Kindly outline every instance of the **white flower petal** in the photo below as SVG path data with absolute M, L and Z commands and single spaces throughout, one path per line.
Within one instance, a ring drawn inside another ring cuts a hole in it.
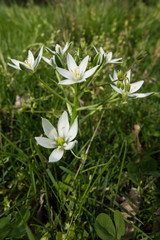
M 67 70 L 62 68 L 56 67 L 56 70 L 64 77 L 68 79 L 72 79 L 73 77 L 72 73 L 71 72 Z
M 146 97 L 156 92 L 151 92 L 149 93 L 138 93 L 128 94 L 129 97 L 142 98 Z
M 37 67 L 42 57 L 43 50 L 43 46 L 42 46 L 37 57 L 35 61 L 34 60 L 33 68 Z
M 54 54 L 57 52 L 51 50 L 50 48 L 46 47 L 46 51 L 51 53 Z
M 97 69 L 99 66 L 98 64 L 97 66 L 96 66 L 85 72 L 83 77 L 86 78 L 87 78 L 94 74 Z
M 58 127 L 58 133 L 60 137 L 64 138 L 68 135 L 69 127 L 68 115 L 66 111 L 64 111 L 59 119 L 57 129 Z
M 48 138 L 42 137 L 35 137 L 36 140 L 38 144 L 46 148 L 50 148 L 48 149 L 52 148 L 55 148 L 56 146 L 56 144 Z
M 29 49 L 28 54 L 28 61 L 32 66 L 34 62 L 34 57 L 31 51 Z
M 131 88 L 130 89 L 130 93 L 133 93 L 139 90 L 143 84 L 145 82 L 143 81 L 137 81 L 139 82 L 132 83 L 130 84 Z
M 78 125 L 77 116 L 73 123 L 68 133 L 68 137 L 69 141 L 71 141 L 76 137 L 78 130 Z
M 18 70 L 22 70 L 21 69 L 19 66 L 8 63 L 7 63 L 9 66 L 14 68 Z
M 130 70 L 128 71 L 127 72 L 127 77 L 129 80 L 130 83 L 131 74 L 131 70 Z
M 42 56 L 42 58 L 45 62 L 51 66 L 52 66 L 51 61 L 51 59 L 47 59 L 46 57 Z
M 78 68 L 77 67 L 77 65 L 75 61 L 72 56 L 68 53 L 67 56 L 67 65 L 70 72 L 72 69 Z
M 109 62 L 111 61 L 112 57 L 112 52 L 108 52 L 110 53 L 106 54 L 106 61 Z
M 61 54 L 62 54 L 62 49 L 60 45 L 58 44 L 57 43 L 55 47 L 56 53 Z
M 22 65 L 26 68 L 33 71 L 33 66 L 29 66 L 28 64 L 21 62 L 23 63 L 19 63 Z
M 109 61 L 108 63 L 123 63 L 119 61 L 123 58 L 118 58 L 120 59 L 114 59 Z
M 86 80 L 87 79 L 83 78 L 80 80 L 76 81 L 76 83 L 78 83 L 86 81 Z
M 116 70 L 114 70 L 114 74 L 113 75 L 114 81 L 117 80 L 118 80 L 118 76 Z
M 49 137 L 51 139 L 56 140 L 58 137 L 57 132 L 55 128 L 53 126 L 47 119 L 43 118 L 42 119 L 42 125 L 44 132 L 48 138 Z
M 15 59 L 11 59 L 12 62 L 17 66 L 19 66 L 19 63 L 23 63 L 22 62 Z
M 68 44 L 68 41 L 65 45 L 64 49 L 62 50 L 63 54 L 66 52 L 70 44 Z
M 30 70 L 33 70 L 33 67 L 28 65 L 29 64 L 23 63 L 25 62 L 20 62 L 20 67 L 23 71 L 22 64 L 23 66 L 24 67 Z
M 73 148 L 77 142 L 76 140 L 71 142 L 70 141 L 67 145 L 66 143 L 66 147 L 65 145 L 64 148 L 65 150 L 69 150 L 73 149 Z
M 69 79 L 66 79 L 61 81 L 57 84 L 64 85 L 69 85 L 77 83 L 77 82 L 74 81 Z
M 109 76 L 112 82 L 113 80 L 114 82 L 114 77 L 113 79 L 110 73 Z
M 104 49 L 101 47 L 100 48 L 100 53 L 103 55 L 105 55 Z
M 80 70 L 80 72 L 83 72 L 83 74 L 86 70 L 89 58 L 89 56 L 86 56 L 81 62 L 79 66 Z
M 98 53 L 99 53 L 95 46 L 93 44 L 93 47 L 98 55 Z
M 68 45 L 68 42 L 67 42 L 63 50 L 63 54 L 67 51 L 70 46 L 72 42 L 71 41 Z
M 123 91 L 115 86 L 111 84 L 109 85 L 117 92 L 121 94 L 123 93 Z
M 58 149 L 58 148 L 54 150 L 49 157 L 49 162 L 56 162 L 60 160 L 62 158 L 64 151 L 63 149 Z

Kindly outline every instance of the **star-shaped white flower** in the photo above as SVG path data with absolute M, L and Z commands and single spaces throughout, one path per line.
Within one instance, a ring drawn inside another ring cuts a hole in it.
M 58 44 L 56 44 L 55 49 L 55 51 L 53 51 L 49 48 L 46 49 L 53 54 L 56 54 L 57 53 L 62 56 L 64 55 L 70 46 L 72 42 L 68 43 L 68 41 L 65 45 L 65 46 L 62 50 L 62 47 Z
M 23 67 L 28 69 L 34 71 L 37 67 L 41 59 L 43 51 L 43 47 L 41 47 L 41 48 L 38 55 L 36 59 L 34 59 L 34 57 L 31 51 L 29 49 L 28 53 L 28 57 L 24 62 L 13 59 L 11 59 L 11 60 L 13 64 L 8 63 L 8 65 L 16 69 L 21 70 L 22 70 Z
M 134 93 L 140 89 L 144 82 L 143 80 L 134 83 L 130 83 L 131 71 L 130 69 L 125 75 L 124 80 L 118 81 L 118 75 L 116 71 L 114 71 L 113 77 L 110 75 L 109 74 L 111 81 L 115 84 L 110 84 L 113 89 L 117 92 L 121 94 L 126 97 L 129 96 L 127 97 L 139 98 L 143 98 L 148 96 L 154 93 L 155 92 L 143 93 Z M 120 85 L 119 86 L 119 81 L 120 83 Z
M 63 76 L 66 78 L 66 79 L 59 82 L 59 84 L 64 85 L 68 85 L 83 82 L 92 75 L 93 75 L 99 66 L 99 65 L 96 66 L 87 71 L 86 70 L 89 58 L 89 56 L 86 56 L 81 62 L 79 66 L 78 67 L 75 61 L 72 56 L 68 53 L 67 58 L 67 64 L 68 70 L 62 68 L 56 67 L 57 71 Z
M 103 60 L 103 58 L 106 62 L 106 64 L 109 63 L 122 63 L 119 61 L 123 58 L 113 59 L 112 58 L 112 52 L 106 53 L 105 52 L 103 48 L 101 46 L 100 49 L 99 53 L 98 50 L 94 47 L 97 54 L 99 54 L 98 64 L 101 64 Z
M 63 49 L 62 48 L 59 44 L 56 44 L 55 49 L 55 51 L 53 51 L 49 48 L 46 48 L 47 51 L 53 54 L 53 56 L 49 59 L 43 56 L 42 57 L 44 61 L 48 64 L 53 67 L 56 67 L 57 65 L 55 57 L 55 55 L 59 55 L 57 56 L 59 59 L 59 60 L 63 66 L 63 64 L 61 58 L 66 52 L 70 46 L 71 45 L 71 41 L 69 44 L 68 41 Z
M 44 132 L 47 137 L 35 137 L 36 140 L 38 144 L 46 148 L 55 148 L 55 150 L 53 150 L 49 158 L 49 162 L 55 162 L 59 161 L 62 157 L 64 152 L 64 150 L 70 150 L 74 147 L 77 142 L 78 141 L 74 140 L 77 134 L 78 130 L 78 126 L 77 117 L 74 121 L 71 127 L 69 128 L 68 114 L 65 110 L 59 119 L 57 127 L 57 131 L 53 126 L 47 119 L 43 118 L 42 119 L 42 125 Z

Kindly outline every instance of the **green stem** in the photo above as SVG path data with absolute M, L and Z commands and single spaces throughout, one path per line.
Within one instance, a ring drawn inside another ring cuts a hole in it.
M 89 80 L 85 82 L 85 84 L 83 86 L 83 90 L 80 96 L 80 99 L 82 97 L 85 92 L 84 90 L 88 88 L 91 83 L 95 78 L 99 72 L 100 72 L 104 65 L 103 63 L 99 68 Z
M 63 97 L 56 92 L 57 91 L 53 89 L 47 84 L 36 74 L 35 74 L 38 78 L 40 82 L 44 85 L 44 87 L 55 95 L 55 96 L 68 103 L 71 105 L 73 104 L 68 100 L 68 99 Z
M 71 125 L 72 125 L 77 115 L 78 101 L 78 86 L 76 82 L 75 86 L 74 91 L 75 89 L 74 100 L 73 105 L 72 116 Z

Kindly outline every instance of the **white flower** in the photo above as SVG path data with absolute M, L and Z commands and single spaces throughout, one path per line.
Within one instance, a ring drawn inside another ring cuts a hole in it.
M 71 41 L 69 44 L 68 41 L 65 45 L 65 46 L 62 50 L 62 47 L 58 44 L 56 44 L 55 49 L 55 51 L 53 51 L 49 48 L 46 49 L 50 51 L 49 52 L 53 53 L 51 54 L 56 54 L 57 53 L 61 55 L 62 56 L 63 56 L 70 46 L 71 45 Z
M 58 131 L 53 127 L 53 126 L 47 119 L 43 118 L 42 119 L 42 125 L 44 132 L 48 138 L 44 137 L 35 137 L 36 140 L 38 144 L 46 148 L 55 148 L 51 154 L 49 158 L 49 162 L 55 162 L 59 161 L 62 157 L 64 152 L 64 150 L 71 150 L 75 145 L 77 141 L 75 140 L 74 140 L 77 134 L 78 130 L 78 126 L 77 117 L 74 121 L 71 127 L 69 128 L 68 114 L 65 110 L 59 119 L 57 127 Z
M 104 52 L 104 50 L 101 46 L 100 49 L 99 53 L 98 50 L 94 47 L 97 54 L 99 54 L 98 64 L 101 64 L 104 58 L 107 64 L 108 63 L 122 63 L 119 61 L 123 58 L 113 59 L 112 58 L 112 52 L 109 52 L 108 54 Z
M 109 74 L 111 81 L 116 85 L 110 84 L 113 89 L 117 92 L 121 94 L 125 99 L 128 95 L 128 97 L 139 98 L 143 98 L 148 96 L 154 93 L 155 92 L 145 93 L 134 93 L 140 89 L 144 82 L 143 80 L 134 83 L 130 83 L 131 71 L 130 69 L 127 73 L 122 76 L 122 74 L 121 72 L 121 76 L 124 79 L 119 81 L 117 72 L 115 70 L 113 77 L 110 75 Z
M 82 82 L 86 81 L 86 77 L 87 78 L 94 74 L 97 69 L 100 66 L 98 65 L 96 66 L 87 71 L 86 70 L 89 58 L 89 56 L 86 56 L 81 62 L 79 66 L 78 67 L 75 61 L 72 56 L 68 53 L 67 58 L 67 65 L 69 70 L 67 70 L 62 68 L 56 67 L 57 71 L 63 76 L 66 78 L 66 79 L 59 82 L 59 84 L 66 85 L 68 85 Z
M 23 67 L 31 70 L 34 71 L 35 69 L 38 65 L 41 59 L 43 51 L 43 47 L 41 47 L 41 48 L 38 55 L 36 59 L 34 61 L 34 57 L 31 51 L 29 49 L 28 54 L 28 58 L 23 62 L 13 59 L 11 59 L 11 60 L 13 64 L 8 63 L 8 65 L 16 69 L 21 70 L 22 66 L 25 66 Z

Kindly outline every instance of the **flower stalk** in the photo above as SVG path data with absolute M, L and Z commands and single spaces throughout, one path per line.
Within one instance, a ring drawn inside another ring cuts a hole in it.
M 73 123 L 77 115 L 78 103 L 78 84 L 74 84 L 74 96 L 73 107 L 72 114 L 71 125 Z

